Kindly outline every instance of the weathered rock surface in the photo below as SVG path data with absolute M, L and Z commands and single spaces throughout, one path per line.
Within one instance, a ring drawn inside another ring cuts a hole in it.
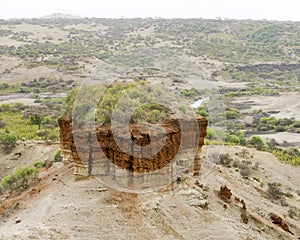
M 90 173 L 97 174 L 104 174 L 110 171 L 108 161 L 116 166 L 134 173 L 146 173 L 161 169 L 167 166 L 175 157 L 179 151 L 186 151 L 193 149 L 199 152 L 204 142 L 204 138 L 206 135 L 207 119 L 197 116 L 196 120 L 184 119 L 179 120 L 173 119 L 169 119 L 162 123 L 165 132 L 155 131 L 151 131 L 151 136 L 150 138 L 149 130 L 136 125 L 131 125 L 125 129 L 117 129 L 117 138 L 113 129 L 108 125 L 91 129 L 82 128 L 78 126 L 72 128 L 72 119 L 65 117 L 59 119 L 60 135 L 60 142 L 64 161 L 70 161 L 74 163 L 74 174 L 81 176 L 86 176 Z M 194 162 L 195 173 L 198 173 L 200 169 L 199 155 L 196 156 Z M 189 162 L 184 159 L 180 159 L 179 163 L 180 167 L 186 168 Z

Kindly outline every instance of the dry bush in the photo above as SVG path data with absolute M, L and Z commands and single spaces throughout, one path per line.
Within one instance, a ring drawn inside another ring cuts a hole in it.
M 282 198 L 283 194 L 283 193 L 277 183 L 269 183 L 268 186 L 268 193 L 271 198 L 275 200 L 280 200 Z
M 294 207 L 290 207 L 289 211 L 288 209 L 288 214 L 290 218 L 297 220 L 300 220 L 300 210 L 298 208 Z
M 251 161 L 241 161 L 243 162 L 236 160 L 235 160 L 233 164 L 233 166 L 240 169 L 240 173 L 243 177 L 247 177 L 251 175 Z
M 219 158 L 217 163 L 222 165 L 225 166 L 229 167 L 231 162 L 232 162 L 232 159 L 228 153 L 226 154 L 220 154 Z

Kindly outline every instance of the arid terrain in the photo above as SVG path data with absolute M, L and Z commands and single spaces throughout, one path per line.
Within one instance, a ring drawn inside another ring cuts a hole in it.
M 291 209 L 299 209 L 300 205 L 299 186 L 299 167 L 294 167 L 281 163 L 270 154 L 250 149 L 248 155 L 244 157 L 239 156 L 243 152 L 241 147 L 225 147 L 223 152 L 229 154 L 233 161 L 250 161 L 252 166 L 259 162 L 258 168 L 252 169 L 250 175 L 246 180 L 235 169 L 217 165 L 207 177 L 203 179 L 186 175 L 181 182 L 175 183 L 167 188 L 156 192 L 137 195 L 117 192 L 105 186 L 92 177 L 86 180 L 74 180 L 71 164 L 56 163 L 49 169 L 40 173 L 41 181 L 27 190 L 19 197 L 8 199 L 2 199 L 1 208 L 1 214 L 0 239 L 6 240 L 15 239 L 116 239 L 239 239 L 296 239 L 300 236 L 299 221 L 299 210 L 293 214 Z M 284 193 L 289 192 L 289 197 L 283 196 L 281 200 L 271 198 L 267 191 L 269 182 L 280 183 L 280 188 Z M 270 217 L 272 213 L 281 217 L 294 235 L 285 231 L 273 223 Z M 231 190 L 232 194 L 230 199 L 222 198 L 218 192 L 223 184 Z M 247 224 L 242 221 L 243 206 L 237 199 L 245 201 Z
M 134 18 L 130 19 L 81 18 L 57 18 L 55 14 L 44 18 L 0 20 L 0 240 L 55 239 L 86 240 L 91 239 L 112 240 L 149 239 L 227 240 L 238 239 L 243 240 L 300 239 L 300 69 L 299 22 L 267 21 L 263 20 Z M 79 162 L 65 162 L 58 123 L 60 117 L 78 117 L 73 114 L 76 108 L 80 117 L 102 124 L 109 124 L 116 105 L 120 98 L 128 94 L 127 90 L 138 86 L 145 86 L 135 91 L 122 106 L 126 110 L 132 102 L 136 109 L 130 120 L 135 123 L 140 119 L 148 120 L 152 123 L 163 119 L 177 107 L 184 112 L 191 111 L 208 119 L 209 123 L 201 157 L 202 167 L 200 177 L 186 171 L 168 186 L 158 190 L 141 194 L 121 192 L 103 184 L 93 174 L 86 178 L 75 177 L 74 172 Z M 80 99 L 80 91 L 89 85 L 101 83 L 106 89 L 94 110 L 90 105 L 100 87 L 84 93 L 85 98 Z M 148 84 L 161 90 L 157 96 Z M 216 154 L 207 155 L 212 148 Z

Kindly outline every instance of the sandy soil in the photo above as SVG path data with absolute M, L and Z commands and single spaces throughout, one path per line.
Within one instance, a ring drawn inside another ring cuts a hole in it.
M 2 46 L 6 46 L 11 47 L 9 46 L 19 47 L 25 44 L 26 44 L 26 42 L 20 41 L 19 41 L 5 37 L 0 37 L 0 45 Z
M 280 163 L 271 154 L 250 149 L 250 155 L 254 155 L 248 161 L 259 162 L 259 168 L 250 174 L 257 176 L 265 183 L 264 188 L 250 176 L 246 179 L 233 169 L 217 165 L 208 177 L 201 179 L 187 175 L 183 181 L 176 183 L 161 191 L 139 195 L 116 192 L 104 186 L 92 177 L 86 180 L 75 181 L 72 175 L 72 165 L 57 165 L 41 175 L 46 176 L 34 190 L 29 190 L 29 198 L 25 193 L 16 210 L 9 211 L 9 217 L 0 218 L 0 239 L 6 240 L 15 239 L 69 239 L 73 240 L 94 239 L 134 239 L 138 240 L 145 239 L 187 239 L 191 240 L 208 239 L 222 239 L 226 240 L 239 239 L 243 240 L 296 239 L 300 236 L 300 230 L 298 222 L 288 216 L 287 212 L 292 205 L 300 209 L 300 198 L 295 192 L 300 189 L 299 185 L 300 179 L 299 168 Z M 266 191 L 267 182 L 280 182 L 283 191 L 288 189 L 294 196 L 286 199 L 288 206 L 282 206 L 276 201 L 270 201 Z M 280 215 L 289 226 L 294 235 L 286 232 L 271 222 L 269 216 L 271 212 Z M 218 196 L 217 191 L 222 184 L 226 184 L 232 191 L 233 197 L 229 200 L 223 200 Z M 234 197 L 244 199 L 247 207 L 246 214 L 250 221 L 246 224 L 241 221 L 241 205 L 233 200 Z M 238 147 L 226 147 L 223 153 L 229 153 L 232 158 L 243 160 L 238 154 L 243 148 Z M 206 197 L 209 204 L 207 209 L 198 206 L 197 201 L 205 201 Z M 199 186 L 195 183 L 197 179 L 205 186 Z
M 289 93 L 283 93 L 278 96 L 263 96 L 243 97 L 239 98 L 233 101 L 234 104 L 239 104 L 246 108 L 241 111 L 244 112 L 252 112 L 253 110 L 257 110 L 261 109 L 265 112 L 274 111 L 279 111 L 279 113 L 273 114 L 271 115 L 277 118 L 291 118 L 300 119 L 300 94 L 297 92 L 291 92 Z
M 20 103 L 31 106 L 36 106 L 41 104 L 35 102 L 37 96 L 40 98 L 63 98 L 67 96 L 67 94 L 65 93 L 56 93 L 46 92 L 44 93 L 35 93 L 23 94 L 15 93 L 17 94 L 0 95 L 0 104 L 9 103 L 9 104 Z
M 235 82 L 237 83 L 229 82 L 221 81 L 217 81 L 216 84 L 217 87 L 226 88 L 237 88 L 235 89 L 243 88 L 241 89 L 248 87 L 245 85 L 249 83 L 247 82 Z
M 0 28 L 5 29 L 10 29 L 14 31 L 12 32 L 29 32 L 33 34 L 31 36 L 30 34 L 26 40 L 27 41 L 31 41 L 36 39 L 40 42 L 44 42 L 47 41 L 55 43 L 60 43 L 64 41 L 59 39 L 65 39 L 67 34 L 66 32 L 58 28 L 50 28 L 42 26 L 24 23 L 10 27 L 12 26 L 3 26 Z
M 0 57 L 0 72 L 4 72 L 6 69 L 11 70 L 13 68 L 17 67 L 18 65 L 23 63 L 24 62 L 20 59 L 15 57 L 9 57 L 4 56 Z
M 63 74 L 57 73 L 57 71 L 56 70 L 48 68 L 49 67 L 40 66 L 42 67 L 38 67 L 30 69 L 25 68 L 21 67 L 11 70 L 13 71 L 9 74 L 3 74 L 0 78 L 0 82 L 5 82 L 11 84 L 19 83 L 29 81 L 34 79 L 38 79 L 41 77 L 46 77 L 44 78 L 53 77 L 61 77 L 59 76 Z
M 265 134 L 259 134 L 257 135 L 261 137 L 265 140 L 271 139 L 275 139 L 278 143 L 281 143 L 286 142 L 290 144 L 288 145 L 299 146 L 300 146 L 300 134 L 295 133 L 281 132 L 277 132 L 279 133 Z

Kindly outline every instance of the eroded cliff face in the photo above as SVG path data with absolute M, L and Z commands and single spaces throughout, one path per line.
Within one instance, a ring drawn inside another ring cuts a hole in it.
M 155 131 L 149 131 L 149 129 L 136 125 L 130 125 L 129 128 L 117 129 L 117 133 L 109 126 L 82 128 L 78 126 L 72 128 L 72 119 L 65 117 L 59 119 L 60 135 L 60 142 L 64 161 L 70 161 L 74 163 L 74 174 L 78 176 L 87 176 L 90 174 L 102 174 L 112 171 L 108 166 L 112 164 L 118 167 L 134 173 L 146 173 L 162 169 L 172 162 L 179 152 L 186 152 L 192 149 L 196 150 L 194 157 L 194 164 L 189 168 L 197 175 L 199 173 L 201 162 L 198 154 L 201 150 L 206 135 L 207 121 L 205 118 L 199 117 L 193 120 L 183 119 L 179 120 L 173 119 L 169 119 L 161 124 L 165 132 Z M 187 167 L 184 165 L 191 164 L 180 155 L 178 160 L 176 160 L 179 167 Z M 111 164 L 106 164 L 108 160 Z

